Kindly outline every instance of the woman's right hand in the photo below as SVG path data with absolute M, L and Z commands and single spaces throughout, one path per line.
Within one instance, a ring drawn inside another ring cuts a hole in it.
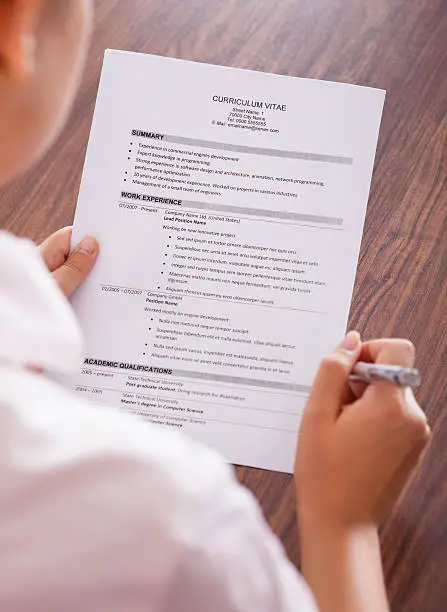
M 429 440 L 430 433 L 426 418 L 410 389 L 400 389 L 385 381 L 351 388 L 348 376 L 357 360 L 410 367 L 414 361 L 414 347 L 407 340 L 376 340 L 362 344 L 357 333 L 351 332 L 336 351 L 324 359 L 319 370 L 303 415 L 298 444 L 295 473 L 298 497 L 298 513 L 301 542 L 302 571 L 313 592 L 320 612 L 390 612 L 385 588 L 377 526 L 389 513 L 405 486 Z
M 410 388 L 402 389 L 384 381 L 357 389 L 358 396 L 354 395 L 348 381 L 349 374 L 357 360 L 410 367 L 414 364 L 414 347 L 408 340 L 375 340 L 362 344 L 357 332 L 351 332 L 334 352 L 323 360 L 315 380 L 311 394 L 305 409 L 300 430 L 295 470 L 300 521 L 321 521 L 343 525 L 367 524 L 376 526 L 387 516 L 404 488 L 430 438 L 430 432 L 425 415 L 416 401 Z

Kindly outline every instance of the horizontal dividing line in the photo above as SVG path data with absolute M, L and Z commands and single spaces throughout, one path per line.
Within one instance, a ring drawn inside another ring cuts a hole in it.
M 283 395 L 291 397 L 302 397 L 307 398 L 310 394 L 297 391 L 285 391 L 280 389 L 273 391 L 263 388 L 262 391 L 255 389 L 248 389 L 252 392 L 265 394 L 266 393 L 273 395 Z M 226 389 L 232 389 L 241 390 L 246 389 L 246 386 L 233 384 L 232 383 L 220 384 L 213 382 L 204 382 L 197 380 L 188 380 L 188 383 L 197 385 L 210 386 Z M 87 365 L 84 367 L 97 372 L 123 375 L 125 376 L 138 375 L 142 379 L 151 382 L 151 379 L 143 376 L 140 372 L 131 374 L 127 371 L 97 369 L 93 366 Z M 172 384 L 173 379 L 177 379 L 184 380 L 179 377 L 174 376 L 170 379 L 154 379 L 161 384 Z M 76 385 L 81 386 L 88 387 L 88 385 Z M 176 386 L 179 390 L 182 387 Z
M 170 368 L 170 377 L 184 378 L 196 380 L 218 381 L 226 383 L 263 388 L 278 389 L 295 392 L 296 391 L 304 393 L 310 392 L 310 386 L 296 383 L 289 383 L 267 379 L 253 378 L 233 374 L 219 374 L 206 371 L 175 368 Z
M 174 368 L 171 375 L 183 378 L 200 379 L 210 381 L 215 381 L 226 382 L 255 387 L 287 390 L 292 391 L 310 392 L 310 387 L 307 385 L 288 383 L 266 379 L 254 378 L 232 374 L 216 374 L 204 371 L 176 369 Z
M 242 305 L 270 308 L 276 310 L 282 310 L 311 313 L 309 314 L 327 315 L 327 312 L 285 307 L 274 306 L 263 304 L 252 304 L 235 300 L 234 301 L 230 300 L 185 294 L 172 293 L 160 290 L 154 290 L 135 287 L 128 287 L 111 284 L 101 283 L 101 287 L 108 287 L 120 289 L 127 289 L 137 291 L 141 291 L 153 295 L 160 295 L 164 297 L 177 298 L 187 298 L 204 299 L 221 302 Z
M 246 207 L 242 207 L 230 205 L 207 203 L 192 201 L 182 200 L 182 207 L 192 208 L 198 210 L 208 210 L 226 213 L 226 212 L 246 215 L 249 216 L 262 216 L 275 219 L 282 219 L 309 222 L 320 223 L 324 225 L 331 225 L 342 226 L 344 222 L 342 218 L 305 213 L 296 213 L 284 211 L 279 211 Z
M 319 229 L 325 231 L 334 231 L 341 232 L 345 231 L 343 227 L 328 226 L 312 225 L 314 224 L 293 222 L 278 221 L 260 218 L 256 219 L 252 219 L 247 217 L 243 217 L 234 215 L 226 215 L 229 217 L 242 219 L 246 221 L 260 222 L 265 223 L 270 223 L 284 225 L 298 227 L 302 227 Z
M 246 221 L 269 223 L 291 226 L 314 228 L 326 231 L 344 231 L 344 227 L 317 225 L 308 223 L 284 221 L 277 221 L 272 219 L 254 218 L 248 216 L 231 214 L 226 214 L 226 216 L 230 218 L 242 219 Z M 143 210 L 146 208 L 155 208 L 170 211 L 178 210 L 180 208 L 189 208 L 186 206 L 181 206 L 175 210 L 171 207 L 165 207 L 157 205 L 147 204 L 148 205 L 138 204 L 139 209 Z M 129 204 L 131 203 L 135 204 L 135 202 L 130 202 L 123 200 L 119 200 L 119 203 Z
M 284 150 L 233 144 L 177 136 L 166 134 L 163 139 L 164 142 L 175 144 L 233 152 L 244 153 L 273 157 L 294 159 L 351 165 L 355 162 L 352 157 L 341 156 L 295 151 Z
M 172 398 L 160 396 L 155 396 L 147 395 L 136 390 L 128 389 L 130 390 L 122 390 L 103 387 L 95 387 L 87 385 L 76 385 L 84 388 L 93 389 L 97 389 L 111 392 L 122 393 L 120 394 L 126 393 L 151 399 L 167 401 L 174 399 L 180 402 L 184 401 L 189 402 L 208 405 L 229 407 L 237 409 L 248 410 L 259 412 L 264 412 L 276 414 L 284 414 L 292 416 L 298 416 L 294 412 L 271 410 L 260 408 L 255 408 L 247 406 L 241 404 L 237 405 L 218 402 L 212 400 L 208 401 L 201 400 L 189 399 L 183 397 L 179 398 Z
M 247 427 L 255 429 L 260 429 L 278 431 L 290 433 L 297 434 L 298 429 L 293 429 L 293 430 L 267 426 L 255 425 L 247 423 L 238 423 L 234 422 L 208 418 L 202 418 L 203 421 L 208 422 L 212 422 L 224 424 L 229 424 L 235 426 Z M 137 409 L 133 412 L 143 416 L 150 416 L 151 412 L 162 416 L 168 416 L 164 413 L 155 410 L 145 411 Z M 187 423 L 186 421 L 185 425 L 194 425 L 194 423 Z M 199 420 L 199 416 L 195 418 Z M 130 407 L 128 411 L 131 411 Z

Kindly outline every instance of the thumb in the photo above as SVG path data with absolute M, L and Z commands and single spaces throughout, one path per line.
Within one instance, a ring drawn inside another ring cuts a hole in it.
M 99 246 L 97 240 L 90 236 L 88 236 L 81 241 L 63 264 L 53 272 L 53 276 L 63 293 L 68 297 L 74 292 L 79 285 L 83 282 L 90 272 L 97 258 L 99 251 Z
M 310 396 L 309 402 L 314 412 L 319 412 L 335 420 L 338 416 L 341 408 L 346 401 L 349 390 L 349 375 L 360 354 L 362 345 L 359 333 L 355 331 L 350 331 L 334 352 L 324 358 L 317 373 Z

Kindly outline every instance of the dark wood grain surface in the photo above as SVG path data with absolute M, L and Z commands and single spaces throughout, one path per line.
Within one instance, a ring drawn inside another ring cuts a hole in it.
M 0 191 L 0 227 L 40 240 L 59 227 L 72 222 L 104 50 L 107 46 L 258 70 L 381 87 L 388 91 L 380 136 L 349 326 L 359 329 L 365 338 L 391 335 L 409 337 L 418 346 L 418 365 L 425 377 L 419 397 L 428 414 L 434 433 L 433 442 L 420 470 L 395 513 L 381 532 L 386 574 L 393 612 L 440 612 L 447 609 L 447 440 L 446 383 L 447 291 L 447 2 L 442 0 L 231 0 L 96 0 L 96 25 L 88 65 L 69 123 L 49 155 L 26 176 Z M 291 476 L 239 467 L 238 476 L 258 497 L 273 529 L 279 534 L 292 560 L 299 566 L 298 536 L 295 523 L 293 490 Z

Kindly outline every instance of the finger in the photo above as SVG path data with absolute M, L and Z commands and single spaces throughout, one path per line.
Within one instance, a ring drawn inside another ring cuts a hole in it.
M 362 349 L 359 360 L 369 362 L 403 366 L 404 367 L 413 367 L 415 359 L 415 350 L 414 346 L 409 340 L 403 339 L 378 339 L 363 343 Z
M 395 497 L 399 497 L 404 492 L 406 487 L 409 483 L 411 477 L 421 462 L 424 452 L 430 441 L 430 432 L 428 428 L 407 454 L 400 465 L 395 472 L 391 480 L 387 486 L 389 491 L 393 492 Z M 388 507 L 377 512 L 375 514 L 381 516 L 383 521 L 389 516 L 395 504 L 390 501 Z M 393 499 L 392 495 L 389 500 Z
M 366 383 L 359 381 L 349 381 L 348 388 L 347 392 L 343 399 L 342 406 L 342 413 L 356 406 L 356 402 L 363 396 L 368 389 L 369 385 Z
M 430 428 L 427 420 L 427 416 L 418 403 L 411 388 L 407 387 L 401 388 L 383 381 L 370 384 L 365 392 L 364 397 L 367 403 L 374 408 L 377 415 L 381 413 L 390 426 L 393 423 L 398 426 L 407 428 L 407 434 L 403 439 L 408 440 L 417 439 L 422 436 L 425 439 L 430 432 Z
M 361 342 L 358 332 L 349 332 L 338 348 L 331 354 L 324 358 L 317 373 L 310 396 L 308 404 L 311 409 L 335 420 L 338 416 L 344 403 L 349 395 L 349 375 L 353 367 L 356 362 L 361 349 Z
M 406 411 L 406 413 L 411 419 L 414 423 L 420 422 L 428 427 L 427 417 L 425 413 L 422 409 L 417 401 L 411 388 L 407 387 L 403 389 L 404 400 L 404 404 Z
M 29 365 L 25 366 L 28 371 L 32 373 L 39 374 L 39 375 L 42 374 L 44 370 L 40 366 L 32 365 Z
M 52 272 L 63 265 L 68 256 L 70 251 L 70 247 L 72 231 L 72 227 L 68 226 L 61 229 L 49 236 L 39 247 L 40 253 L 49 271 Z
M 424 428 L 421 428 L 420 433 L 417 437 L 405 458 L 400 467 L 396 472 L 394 478 L 394 485 L 403 488 L 412 472 L 413 472 L 420 462 L 423 455 L 431 440 L 431 432 L 427 423 Z
M 366 390 L 368 386 L 368 384 L 364 382 L 360 381 L 351 381 L 349 384 L 354 399 L 358 399 L 363 395 Z
M 69 297 L 75 290 L 85 279 L 93 267 L 99 252 L 99 246 L 97 242 L 94 238 L 89 236 L 83 239 L 63 264 L 63 265 L 53 272 L 53 276 L 64 294 Z

